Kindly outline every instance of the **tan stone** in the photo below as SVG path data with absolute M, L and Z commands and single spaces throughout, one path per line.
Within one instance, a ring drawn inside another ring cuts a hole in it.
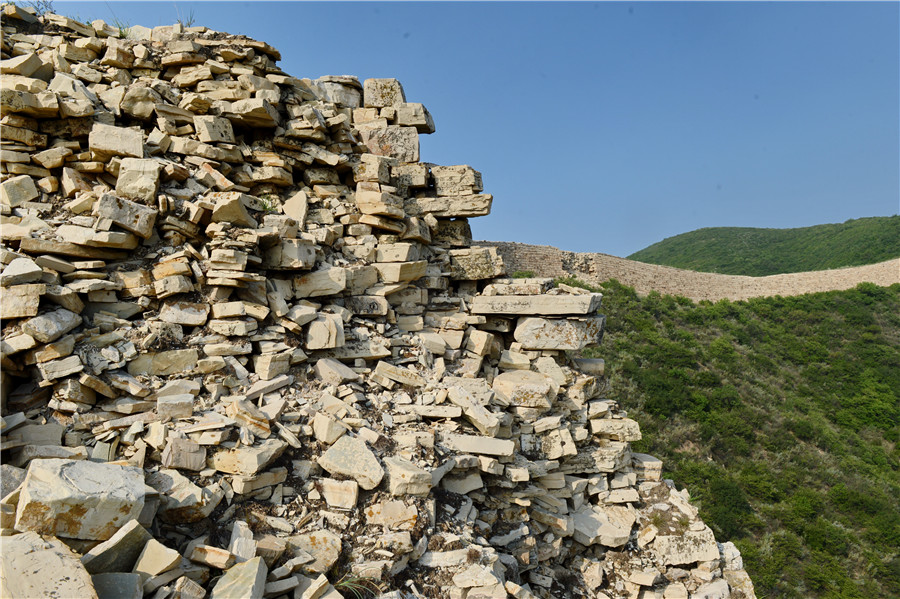
M 22 488 L 16 514 L 16 529 L 23 531 L 28 530 L 73 538 L 107 540 L 124 524 L 140 515 L 144 504 L 143 473 L 136 469 L 108 464 L 60 459 L 41 459 L 32 461 Z
M 2 573 L 0 577 L 0 594 L 4 597 L 76 597 L 86 599 L 99 599 L 89 575 L 73 552 L 56 538 L 43 539 L 36 532 L 28 532 L 24 534 L 3 537 Z

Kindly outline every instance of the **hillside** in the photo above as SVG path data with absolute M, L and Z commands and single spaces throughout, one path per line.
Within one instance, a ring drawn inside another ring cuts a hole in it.
M 756 276 L 829 269 L 877 263 L 900 256 L 900 215 L 885 217 L 873 217 L 850 220 L 840 224 L 827 224 L 791 229 L 724 227 L 705 228 L 668 238 L 628 256 L 631 260 L 692 270 L 725 274 Z
M 601 286 L 609 325 L 602 345 L 592 355 L 606 359 L 609 396 L 618 397 L 630 416 L 639 421 L 644 437 L 635 449 L 656 454 L 665 464 L 663 476 L 688 487 L 705 521 L 720 535 L 735 540 L 760 597 L 900 597 L 900 450 L 900 284 L 885 288 L 863 283 L 854 289 L 793 297 L 695 303 L 655 292 L 640 298 L 633 289 L 611 280 Z

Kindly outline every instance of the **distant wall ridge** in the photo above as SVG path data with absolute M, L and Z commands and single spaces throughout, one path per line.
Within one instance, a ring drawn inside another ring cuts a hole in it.
M 827 291 L 849 289 L 863 282 L 870 282 L 880 286 L 888 286 L 900 282 L 900 258 L 863 266 L 772 275 L 759 277 L 701 272 L 639 262 L 602 253 L 585 253 L 566 251 L 551 246 L 509 242 L 477 241 L 475 245 L 495 247 L 502 256 L 508 272 L 533 271 L 537 276 L 554 277 L 574 276 L 594 285 L 612 278 L 635 288 L 638 293 L 646 294 L 652 291 L 686 297 L 696 301 L 705 300 L 716 301 L 722 299 L 737 300 L 778 295 L 790 296 Z

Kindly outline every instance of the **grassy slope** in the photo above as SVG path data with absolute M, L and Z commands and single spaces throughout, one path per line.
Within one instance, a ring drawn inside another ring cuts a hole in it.
M 607 359 L 608 397 L 617 398 L 641 425 L 645 438 L 634 447 L 665 460 L 664 476 L 688 487 L 704 518 L 720 538 L 736 541 L 760 597 L 900 597 L 900 285 L 884 288 L 865 283 L 852 290 L 794 297 L 694 303 L 687 299 L 655 294 L 639 298 L 632 289 L 610 280 L 602 288 L 609 329 L 595 355 Z
M 699 271 L 756 276 L 827 269 L 876 263 L 900 256 L 900 215 L 888 217 L 875 217 L 850 220 L 841 224 L 828 224 L 796 229 L 771 229 L 728 227 L 706 228 L 668 238 L 628 256 L 632 260 Z

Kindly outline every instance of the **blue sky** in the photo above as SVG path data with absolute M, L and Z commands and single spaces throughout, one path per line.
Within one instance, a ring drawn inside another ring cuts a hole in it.
M 408 101 L 424 103 L 435 119 L 437 133 L 422 137 L 422 160 L 439 164 L 469 164 L 483 173 L 485 192 L 495 194 L 492 215 L 472 220 L 474 238 L 553 245 L 563 249 L 627 255 L 661 239 L 698 228 L 716 226 L 795 227 L 900 213 L 900 5 L 896 2 L 601 2 L 597 3 L 155 2 L 57 2 L 56 11 L 87 20 L 99 18 L 149 26 L 166 25 L 193 14 L 197 24 L 266 41 L 282 51 L 281 69 L 296 77 L 348 74 L 360 77 L 395 77 L 403 83 Z

